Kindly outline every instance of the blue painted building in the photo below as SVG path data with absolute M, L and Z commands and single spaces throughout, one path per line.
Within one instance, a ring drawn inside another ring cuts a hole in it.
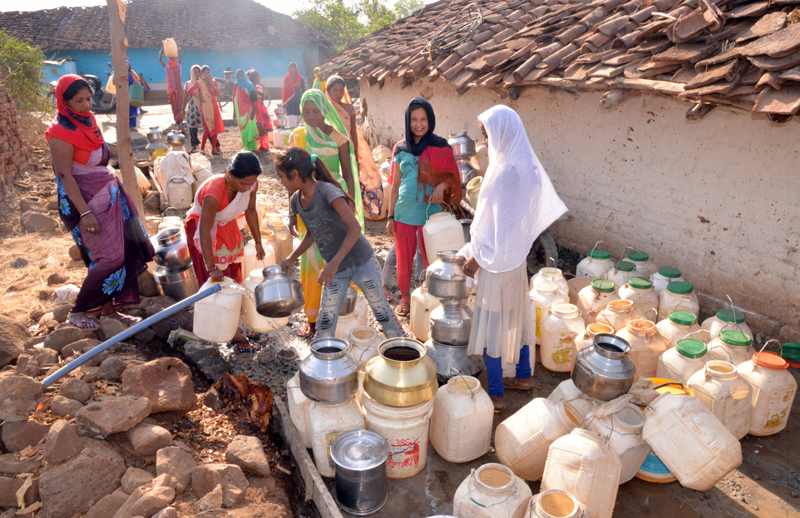
M 165 73 L 158 60 L 161 43 L 165 38 L 174 38 L 182 48 L 184 80 L 188 79 L 189 68 L 194 64 L 211 66 L 213 77 L 222 77 L 225 69 L 258 69 L 262 78 L 262 83 L 275 93 L 281 87 L 289 62 L 296 62 L 307 79 L 307 87 L 313 80 L 313 68 L 323 62 L 330 54 L 329 39 L 291 17 L 271 10 L 253 0 L 130 0 L 125 16 L 125 31 L 128 42 L 127 54 L 134 70 L 143 76 L 155 91 L 166 89 Z M 78 74 L 93 74 L 105 82 L 110 56 L 110 41 L 107 6 L 55 9 L 27 12 L 0 12 L 0 29 L 17 38 L 28 40 L 42 48 L 49 60 L 71 58 Z M 45 67 L 46 76 L 53 74 Z

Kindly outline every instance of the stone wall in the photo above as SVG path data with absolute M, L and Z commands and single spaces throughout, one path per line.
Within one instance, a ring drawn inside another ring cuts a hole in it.
M 403 136 L 404 109 L 415 94 L 429 98 L 436 111 L 436 132 L 443 136 L 466 128 L 473 139 L 482 140 L 476 115 L 498 103 L 508 104 L 521 115 L 533 147 L 570 211 L 552 227 L 560 243 L 584 254 L 602 239 L 616 258 L 630 245 L 648 253 L 657 266 L 672 265 L 681 268 L 701 293 L 701 306 L 706 313 L 718 309 L 728 294 L 748 315 L 748 320 L 768 338 L 797 341 L 800 337 L 800 180 L 798 154 L 800 127 L 797 118 L 781 126 L 768 122 L 762 117 L 719 107 L 697 122 L 684 118 L 690 104 L 670 98 L 639 94 L 610 111 L 600 106 L 600 93 L 571 94 L 540 88 L 527 88 L 516 101 L 502 99 L 487 89 L 473 89 L 459 97 L 454 87 L 443 82 L 420 82 L 402 89 L 399 81 L 387 81 L 383 87 L 361 82 L 361 101 L 366 106 L 365 131 L 375 144 L 392 145 Z
M 26 170 L 32 162 L 31 152 L 22 140 L 19 128 L 17 111 L 15 103 L 11 98 L 5 86 L 0 83 L 0 201 L 4 200 L 8 190 L 7 185 L 11 183 L 17 174 Z

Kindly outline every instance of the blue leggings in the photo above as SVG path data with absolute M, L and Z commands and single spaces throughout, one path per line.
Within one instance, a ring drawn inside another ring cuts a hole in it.
M 486 349 L 484 349 L 484 357 L 487 371 L 488 385 L 488 394 L 493 397 L 502 397 L 504 394 L 503 379 L 503 362 L 502 358 L 495 358 L 488 355 Z M 531 377 L 532 373 L 530 365 L 530 350 L 528 345 L 523 345 L 520 351 L 519 361 L 516 367 L 516 377 L 520 379 L 526 379 Z

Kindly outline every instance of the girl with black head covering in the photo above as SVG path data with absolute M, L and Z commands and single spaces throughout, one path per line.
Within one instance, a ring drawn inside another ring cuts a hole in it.
M 435 134 L 435 115 L 431 104 L 423 97 L 414 97 L 405 112 L 405 139 L 397 143 L 394 150 L 392 164 L 392 187 L 389 202 L 387 229 L 388 234 L 395 237 L 398 272 L 398 283 L 401 293 L 401 301 L 397 308 L 397 314 L 406 315 L 409 311 L 409 290 L 414 257 L 419 242 L 425 269 L 428 265 L 422 233 L 423 226 L 430 215 L 442 212 L 442 201 L 453 208 L 460 203 L 462 191 L 459 172 L 452 150 L 445 139 Z

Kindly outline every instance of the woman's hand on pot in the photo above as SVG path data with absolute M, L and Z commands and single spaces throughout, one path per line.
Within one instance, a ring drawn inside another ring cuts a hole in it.
M 392 218 L 387 221 L 386 228 L 387 234 L 391 237 L 395 237 L 395 222 Z
M 327 263 L 326 265 L 320 273 L 318 279 L 319 284 L 324 287 L 330 285 L 334 277 L 338 271 L 339 263 Z
M 81 225 L 83 225 L 85 231 L 93 235 L 99 235 L 100 231 L 99 223 L 93 213 L 90 213 L 83 217 L 81 221 Z
M 442 202 L 444 197 L 444 190 L 441 186 L 437 186 L 434 190 L 429 199 L 429 203 L 438 204 Z
M 480 267 L 478 263 L 474 257 L 471 257 L 464 265 L 463 270 L 465 274 L 471 278 L 473 278 Z
M 255 246 L 256 246 L 256 259 L 260 261 L 264 259 L 266 254 L 264 250 L 263 245 L 261 242 L 257 242 Z

